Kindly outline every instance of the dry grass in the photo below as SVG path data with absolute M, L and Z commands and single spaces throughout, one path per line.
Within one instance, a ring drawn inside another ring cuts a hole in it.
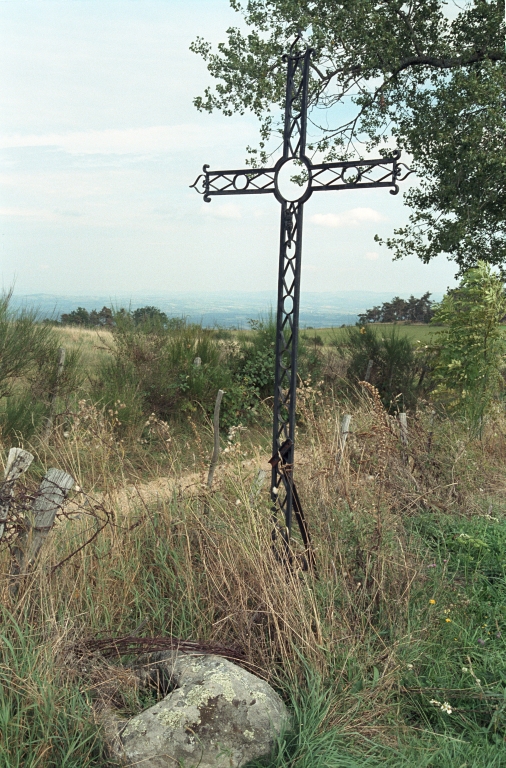
M 79 328 L 70 326 L 62 327 L 55 327 L 55 331 L 61 340 L 61 344 L 68 349 L 76 348 L 80 350 L 82 357 L 82 367 L 88 374 L 96 371 L 102 361 L 107 358 L 109 354 L 108 350 L 113 343 L 112 334 L 109 330 L 105 329 L 96 330 Z
M 407 462 L 401 451 L 397 422 L 384 413 L 371 386 L 353 402 L 327 402 L 322 408 L 319 388 L 307 386 L 299 391 L 300 433 L 296 478 L 315 548 L 318 574 L 286 569 L 272 547 L 272 512 L 266 489 L 252 501 L 251 490 L 257 469 L 265 466 L 265 458 L 258 450 L 246 459 L 239 444 L 223 455 L 213 491 L 209 495 L 203 485 L 210 435 L 196 448 L 197 465 L 182 472 L 178 447 L 160 436 L 172 470 L 157 482 L 132 482 L 127 447 L 118 439 L 113 420 L 86 403 L 68 438 L 57 433 L 49 449 L 34 445 L 39 463 L 61 466 L 73 474 L 82 489 L 71 501 L 77 514 L 55 530 L 35 572 L 27 579 L 17 604 L 11 604 L 7 588 L 8 552 L 2 552 L 3 604 L 38 637 L 45 653 L 57 661 L 53 679 L 77 680 L 69 648 L 78 638 L 127 635 L 142 627 L 142 636 L 170 635 L 240 649 L 249 665 L 275 684 L 304 686 L 308 667 L 325 682 L 333 702 L 326 716 L 325 727 L 393 744 L 399 739 L 398 698 L 405 648 L 413 642 L 410 614 L 411 593 L 424 583 L 424 553 L 413 548 L 404 522 L 422 509 L 440 513 L 483 514 L 487 495 L 504 492 L 504 476 L 500 468 L 506 453 L 504 429 L 495 423 L 481 443 L 465 442 L 454 424 L 436 421 L 430 409 L 420 411 L 410 422 L 410 447 Z M 97 660 L 97 669 L 79 670 L 78 681 L 92 701 L 97 681 L 114 677 L 120 702 L 132 697 L 128 675 L 121 695 L 122 672 L 114 673 Z M 93 535 L 95 520 L 85 514 L 86 505 L 101 504 L 112 520 L 94 541 L 53 572 L 52 568 Z M 344 413 L 353 414 L 352 429 L 340 466 L 335 462 L 340 448 L 339 424 Z M 296 533 L 292 539 L 295 552 L 302 553 L 302 544 Z

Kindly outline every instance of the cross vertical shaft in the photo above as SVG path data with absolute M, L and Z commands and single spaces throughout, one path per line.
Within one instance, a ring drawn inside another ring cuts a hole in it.
M 295 434 L 295 423 L 300 284 L 302 245 L 303 201 L 283 201 L 281 206 L 280 241 L 276 328 L 274 412 L 273 425 L 273 447 L 271 495 L 274 503 L 284 514 L 283 538 L 288 546 L 292 520 L 292 513 L 294 498 L 293 473 Z M 288 57 L 288 64 L 284 127 L 283 162 L 290 160 L 302 160 L 305 155 L 307 112 L 308 75 L 310 55 L 309 50 L 304 53 Z

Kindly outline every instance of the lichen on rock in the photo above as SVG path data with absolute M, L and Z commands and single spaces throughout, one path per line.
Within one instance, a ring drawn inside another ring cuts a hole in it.
M 164 699 L 132 718 L 118 730 L 119 737 L 114 740 L 113 751 L 126 767 L 141 763 L 144 768 L 170 768 L 181 763 L 188 768 L 239 768 L 251 760 L 269 754 L 277 737 L 288 724 L 288 713 L 280 697 L 267 683 L 225 659 L 214 656 L 193 656 L 172 652 L 155 655 L 155 665 L 160 674 L 170 679 L 174 687 Z

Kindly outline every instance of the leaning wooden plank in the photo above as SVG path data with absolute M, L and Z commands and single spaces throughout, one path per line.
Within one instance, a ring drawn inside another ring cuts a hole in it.
M 56 514 L 63 505 L 69 491 L 75 484 L 74 478 L 63 470 L 55 469 L 49 469 L 41 483 L 38 494 L 33 505 L 33 526 L 28 558 L 28 565 L 36 558 L 47 536 L 53 525 Z
M 32 454 L 20 448 L 11 448 L 9 452 L 5 472 L 4 480 L 0 487 L 0 540 L 3 536 L 13 495 L 14 487 L 15 483 L 24 472 L 28 469 L 34 458 Z
M 33 522 L 26 520 L 25 528 L 20 534 L 12 551 L 13 559 L 11 569 L 11 576 L 15 579 L 11 585 L 11 595 L 15 597 L 19 588 L 19 582 L 16 577 L 25 574 L 36 558 L 47 536 L 53 525 L 56 514 L 63 504 L 69 491 L 73 486 L 75 482 L 71 475 L 62 470 L 52 468 L 48 470 L 42 481 L 36 498 L 32 506 Z

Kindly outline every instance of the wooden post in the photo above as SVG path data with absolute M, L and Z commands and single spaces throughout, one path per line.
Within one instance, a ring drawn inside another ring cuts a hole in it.
M 366 372 L 364 377 L 364 381 L 369 382 L 372 370 L 373 364 L 373 360 L 369 360 L 367 366 Z
M 49 439 L 53 424 L 56 408 L 56 404 L 60 380 L 63 372 L 66 351 L 65 348 L 61 347 L 58 353 L 58 363 L 55 384 L 52 392 L 50 396 L 49 412 L 46 423 L 43 436 L 43 440 L 46 444 Z
M 19 589 L 19 576 L 24 574 L 34 562 L 53 525 L 56 514 L 63 504 L 69 491 L 75 483 L 74 478 L 63 470 L 53 468 L 48 470 L 40 485 L 39 491 L 32 506 L 33 521 L 26 520 L 26 527 L 20 534 L 13 549 L 13 560 L 11 568 L 11 576 L 15 578 L 10 588 L 11 596 L 15 597 Z
M 218 392 L 215 404 L 213 424 L 214 426 L 214 447 L 208 474 L 207 485 L 209 489 L 211 488 L 215 471 L 217 465 L 220 452 L 219 423 L 221 403 L 224 393 L 224 391 L 220 389 Z
M 400 436 L 402 448 L 402 455 L 405 462 L 407 461 L 408 439 L 407 414 L 404 412 L 398 414 L 400 429 Z
M 351 423 L 352 417 L 351 415 L 344 415 L 341 423 L 340 432 L 340 444 L 338 453 L 337 458 L 337 471 L 340 468 L 349 432 Z
M 20 448 L 11 448 L 9 452 L 5 472 L 4 480 L 0 488 L 0 541 L 3 536 L 11 502 L 15 483 L 20 476 L 27 470 L 34 458 L 32 454 Z

